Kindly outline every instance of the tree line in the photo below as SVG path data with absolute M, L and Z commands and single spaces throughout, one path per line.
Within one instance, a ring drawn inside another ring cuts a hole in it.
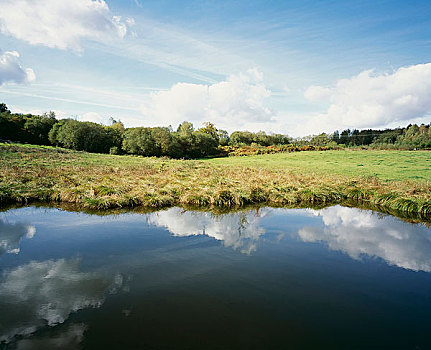
M 384 148 L 407 149 L 427 149 L 431 148 L 431 123 L 427 125 L 423 124 L 419 125 L 411 124 L 403 128 L 399 128 L 380 130 L 371 129 L 363 130 L 353 130 L 347 129 L 340 133 L 336 132 L 331 135 L 333 141 L 338 144 L 342 144 L 348 146 L 369 146 L 372 148 Z
M 46 113 L 39 115 L 12 113 L 5 104 L 0 103 L 0 141 L 14 141 L 42 145 L 52 145 L 81 151 L 116 154 L 133 154 L 145 156 L 166 156 L 174 158 L 195 158 L 213 156 L 221 153 L 220 147 L 230 145 L 236 146 L 256 144 L 262 146 L 288 144 L 293 140 L 286 135 L 261 132 L 236 131 L 229 135 L 227 131 L 218 129 L 210 122 L 204 123 L 203 127 L 195 129 L 192 123 L 185 121 L 179 125 L 175 131 L 168 127 L 141 127 L 125 128 L 123 122 L 111 118 L 110 125 L 102 125 L 97 123 L 67 119 L 58 120 L 53 112 Z
M 400 128 L 381 130 L 370 129 L 364 130 L 352 130 L 348 129 L 330 134 L 323 133 L 295 139 L 283 134 L 268 134 L 264 132 L 235 131 L 229 135 L 227 131 L 218 129 L 210 122 L 204 123 L 203 127 L 196 130 L 191 122 L 183 121 L 175 131 L 170 127 L 141 127 L 125 128 L 122 122 L 111 118 L 110 125 L 104 125 L 72 119 L 57 119 L 54 112 L 45 113 L 40 115 L 12 113 L 4 103 L 0 103 L 0 141 L 12 141 L 43 145 L 53 145 L 81 151 L 116 154 L 133 154 L 145 156 L 166 156 L 174 158 L 195 158 L 222 155 L 224 146 L 237 147 L 246 146 L 265 147 L 285 145 L 291 145 L 295 147 L 312 146 L 324 147 L 343 146 L 365 146 L 377 148 L 393 148 L 416 149 L 431 148 L 431 125 L 409 125 L 404 128 Z

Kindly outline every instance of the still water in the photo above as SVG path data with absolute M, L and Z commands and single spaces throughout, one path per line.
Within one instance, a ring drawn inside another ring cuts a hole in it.
M 48 208 L 27 207 L 0 212 L 0 349 L 431 349 L 431 230 L 425 224 L 410 224 L 397 218 L 359 209 L 335 206 L 320 210 L 260 208 L 218 215 L 175 208 L 147 214 L 132 213 L 100 216 Z

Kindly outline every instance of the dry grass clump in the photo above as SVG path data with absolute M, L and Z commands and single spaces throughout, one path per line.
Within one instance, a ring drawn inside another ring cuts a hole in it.
M 10 145 L 0 145 L 0 202 L 28 203 L 34 201 L 75 203 L 88 208 L 102 209 L 140 206 L 150 208 L 157 208 L 175 205 L 237 207 L 255 203 L 264 203 L 270 205 L 299 205 L 305 203 L 317 204 L 332 203 L 348 200 L 364 202 L 402 212 L 413 213 L 426 217 L 431 216 L 431 187 L 429 182 L 405 181 L 382 181 L 372 176 L 346 176 L 289 169 L 289 164 L 272 169 L 251 164 L 226 165 L 198 160 L 173 160 L 162 158 L 150 158 L 93 154 L 81 152 L 63 151 L 56 149 Z

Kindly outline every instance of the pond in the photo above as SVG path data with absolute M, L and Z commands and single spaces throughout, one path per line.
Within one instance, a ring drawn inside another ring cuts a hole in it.
M 411 224 L 394 217 L 367 210 L 338 206 L 319 210 L 267 208 L 249 209 L 221 214 L 173 208 L 151 213 L 129 213 L 106 215 L 91 215 L 80 212 L 69 212 L 57 208 L 25 207 L 0 212 L 0 349 L 331 349 L 431 349 L 431 229 L 424 224 Z

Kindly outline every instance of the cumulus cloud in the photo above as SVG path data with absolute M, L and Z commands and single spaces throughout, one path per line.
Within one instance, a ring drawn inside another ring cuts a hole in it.
M 35 80 L 35 76 L 34 71 L 30 68 L 23 68 L 19 60 L 20 54 L 16 51 L 8 51 L 2 52 L 0 49 L 0 86 L 7 82 L 24 83 L 31 82 Z
M 266 232 L 259 224 L 260 218 L 266 215 L 266 211 L 262 209 L 257 216 L 255 211 L 225 214 L 216 216 L 206 212 L 185 211 L 180 208 L 172 208 L 165 211 L 150 214 L 148 218 L 148 223 L 161 227 L 167 228 L 173 235 L 178 236 L 206 235 L 216 239 L 222 241 L 226 247 L 231 247 L 239 250 L 243 253 L 248 254 L 256 250 L 258 238 Z
M 333 87 L 311 86 L 304 93 L 305 97 L 311 101 L 325 102 L 329 104 L 327 112 L 313 117 L 305 128 L 315 132 L 328 131 L 343 128 L 357 128 L 382 127 L 394 122 L 404 122 L 429 115 L 431 111 L 431 63 L 400 68 L 391 74 L 375 74 L 373 70 L 363 71 L 358 75 L 348 79 L 341 79 Z
M 0 288 L 0 336 L 0 340 L 10 341 L 16 335 L 28 335 L 44 325 L 54 326 L 65 321 L 71 312 L 90 307 L 98 307 L 104 302 L 104 296 L 107 291 L 119 288 L 122 283 L 121 276 L 105 277 L 98 273 L 84 272 L 79 272 L 80 260 L 51 260 L 40 262 L 31 262 L 4 273 Z
M 52 48 L 69 49 L 80 51 L 82 39 L 87 39 L 101 41 L 109 40 L 115 37 L 123 38 L 127 31 L 127 26 L 133 24 L 132 20 L 122 21 L 121 16 L 113 16 L 106 2 L 102 0 L 75 0 L 71 1 L 65 0 L 0 0 L 0 29 L 2 33 L 13 36 L 34 45 L 41 44 Z
M 190 121 L 200 126 L 203 122 L 210 121 L 223 128 L 230 127 L 243 127 L 245 123 L 264 123 L 273 120 L 273 112 L 265 104 L 265 99 L 269 97 L 271 93 L 265 86 L 263 82 L 263 74 L 256 69 L 251 69 L 244 73 L 236 75 L 231 75 L 224 81 L 210 85 L 200 84 L 178 83 L 172 86 L 169 90 L 155 92 L 150 95 L 150 101 L 141 107 L 143 114 L 149 119 L 154 120 L 155 124 L 178 124 L 185 120 Z
M 24 237 L 31 239 L 34 235 L 37 229 L 33 226 L 20 223 L 11 224 L 0 220 L 0 256 L 4 253 L 14 253 L 16 254 L 20 252 L 19 245 L 21 241 Z
M 365 211 L 353 208 L 337 206 L 317 211 L 310 211 L 315 215 L 322 216 L 324 227 L 304 227 L 298 231 L 299 237 L 306 242 L 326 242 L 330 249 L 344 252 L 354 259 L 359 259 L 364 255 L 381 258 L 389 264 L 411 270 L 431 272 L 431 236 L 426 227 L 413 225 L 405 223 L 394 217 L 386 217 L 382 218 L 369 211 Z

